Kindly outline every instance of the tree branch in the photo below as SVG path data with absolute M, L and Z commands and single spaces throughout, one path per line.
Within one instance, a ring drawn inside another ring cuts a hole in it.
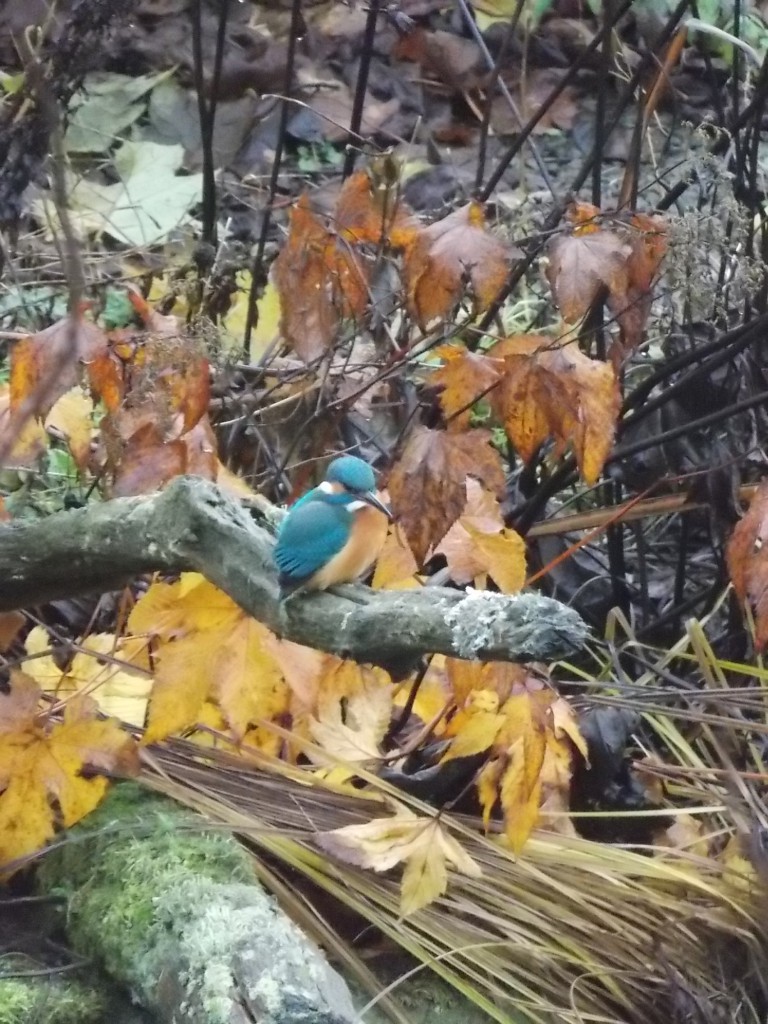
M 178 477 L 162 492 L 148 497 L 124 498 L 56 514 L 38 522 L 20 522 L 0 526 L 0 612 L 88 592 L 118 589 L 138 575 L 156 571 L 199 571 L 246 611 L 285 639 L 361 661 L 392 665 L 405 663 L 430 652 L 468 659 L 517 661 L 550 659 L 578 649 L 587 637 L 587 628 L 577 613 L 556 601 L 534 593 L 513 596 L 430 587 L 409 591 L 374 591 L 361 585 L 347 585 L 332 593 L 297 596 L 281 605 L 272 557 L 273 537 L 240 507 L 222 495 L 215 486 L 199 478 Z

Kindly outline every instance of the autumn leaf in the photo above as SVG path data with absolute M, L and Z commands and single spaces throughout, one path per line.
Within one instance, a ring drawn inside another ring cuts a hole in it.
M 386 157 L 383 162 L 374 162 L 369 172 L 361 171 L 350 176 L 343 184 L 336 204 L 333 223 L 342 238 L 353 244 L 366 243 L 377 246 L 386 245 L 396 248 L 402 248 L 413 241 L 421 226 L 399 198 L 399 182 L 391 180 L 391 176 L 386 173 Z
M 135 744 L 114 720 L 100 720 L 95 714 L 95 705 L 88 698 L 77 697 L 68 702 L 63 722 L 52 722 L 46 714 L 38 712 L 39 689 L 36 683 L 22 672 L 12 671 L 9 693 L 0 693 L 0 865 L 6 865 L 37 851 L 62 827 L 70 827 L 96 807 L 105 793 L 108 783 L 103 773 L 127 775 L 139 772 Z
M 248 616 L 229 598 L 199 576 L 190 574 L 173 584 L 155 583 L 139 601 L 128 620 L 128 629 L 136 635 L 154 635 L 154 655 L 157 665 L 150 703 L 144 742 L 151 743 L 196 725 L 207 701 L 212 700 L 221 710 L 234 738 L 241 739 L 250 726 L 279 719 L 289 708 L 290 690 L 268 644 L 272 635 L 265 626 Z M 249 733 L 250 742 L 271 753 L 276 753 L 280 740 L 266 728 Z
M 449 685 L 458 706 L 463 707 L 474 691 L 491 691 L 497 695 L 498 702 L 503 704 L 510 695 L 514 687 L 523 687 L 528 676 L 528 670 L 525 666 L 504 662 L 489 662 L 467 661 L 463 659 L 447 658 L 445 664 Z
M 329 756 L 309 750 L 307 755 L 317 764 L 333 765 L 344 761 L 344 766 L 379 759 L 382 755 L 380 744 L 386 733 L 391 720 L 393 697 L 393 687 L 388 675 L 384 671 L 334 659 L 321 682 L 317 702 L 317 717 L 310 719 L 309 728 L 310 734 Z
M 764 481 L 757 487 L 746 513 L 737 524 L 730 538 L 727 549 L 727 563 L 736 594 L 740 601 L 749 605 L 754 616 L 756 633 L 755 644 L 759 651 L 764 651 L 768 642 L 768 481 Z
M 435 354 L 444 360 L 444 365 L 429 375 L 427 383 L 441 387 L 440 404 L 444 415 L 449 422 L 449 429 L 466 429 L 469 425 L 473 404 L 500 381 L 504 368 L 503 360 L 491 358 L 483 353 L 472 352 L 458 345 L 445 345 L 437 349 Z
M 24 614 L 18 611 L 12 611 L 8 612 L 0 612 L 0 654 L 8 650 L 25 624 L 26 620 Z
M 0 384 L 0 436 L 3 440 L 3 446 L 10 440 L 10 449 L 4 460 L 4 465 L 14 468 L 33 468 L 48 447 L 48 436 L 43 425 L 36 418 L 28 418 L 23 421 L 17 416 L 11 413 L 10 402 L 10 393 L 8 385 Z
M 282 335 L 305 362 L 312 362 L 331 348 L 342 316 L 361 316 L 368 301 L 368 280 L 365 266 L 350 243 L 333 235 L 311 209 L 308 197 L 304 193 L 292 209 L 288 238 L 273 265 L 272 275 L 280 298 Z
M 143 639 L 126 639 L 107 634 L 92 634 L 82 641 L 66 668 L 60 668 L 49 651 L 50 643 L 47 632 L 43 627 L 37 626 L 26 636 L 25 647 L 29 660 L 25 662 L 25 673 L 37 682 L 43 691 L 64 700 L 76 693 L 84 693 L 91 697 L 99 710 L 120 720 L 138 726 L 144 726 L 147 703 L 152 686 L 147 645 Z
M 468 477 L 466 484 L 467 500 L 464 512 L 451 528 L 435 550 L 446 557 L 452 580 L 460 586 L 474 581 L 480 576 L 490 576 L 503 593 L 514 593 L 521 589 L 526 577 L 525 543 L 516 532 L 504 526 L 499 505 L 493 495 L 483 489 L 478 482 Z
M 66 442 L 75 464 L 81 472 L 86 469 L 90 456 L 92 440 L 96 432 L 93 420 L 94 404 L 80 386 L 75 386 L 57 399 L 45 419 L 46 429 L 60 435 Z
M 470 696 L 465 706 L 453 718 L 446 734 L 453 736 L 452 742 L 441 759 L 444 762 L 463 757 L 468 757 L 490 749 L 494 744 L 505 719 L 504 715 L 499 713 L 499 700 L 497 694 L 489 690 L 475 690 Z
M 430 819 L 418 816 L 402 805 L 394 817 L 375 819 L 362 825 L 352 825 L 317 834 L 315 840 L 322 849 L 348 863 L 380 872 L 387 871 L 401 863 L 405 864 L 401 885 L 401 915 L 406 916 L 424 907 L 447 891 L 449 866 L 470 877 L 479 878 L 482 874 L 480 867 L 448 832 L 437 817 Z
M 24 338 L 12 345 L 10 359 L 10 407 L 12 413 L 17 412 L 23 404 L 34 399 L 36 416 L 43 420 L 58 398 L 77 384 L 82 365 L 106 349 L 107 338 L 103 330 L 80 316 L 74 317 L 67 316 L 44 330 Z
M 406 251 L 404 269 L 408 308 L 423 330 L 434 319 L 447 317 L 458 302 L 466 296 L 469 285 L 476 313 L 487 310 L 505 283 L 511 259 L 518 254 L 487 231 L 483 210 L 479 203 L 473 201 L 422 230 Z
M 466 477 L 475 477 L 489 490 L 500 495 L 505 485 L 500 455 L 490 444 L 490 432 L 483 430 L 472 430 L 465 433 L 453 433 L 419 426 L 410 436 L 400 457 L 392 469 L 389 480 L 389 492 L 394 513 L 403 530 L 418 563 L 423 564 L 428 552 L 439 543 L 466 506 Z
M 631 215 L 626 231 L 631 250 L 627 263 L 627 287 L 624 295 L 608 295 L 608 306 L 616 317 L 620 330 L 620 339 L 611 347 L 611 359 L 617 364 L 640 345 L 643 339 L 645 327 L 651 308 L 653 288 L 659 276 L 660 269 L 667 252 L 668 244 L 666 223 L 662 218 L 639 213 Z
M 570 233 L 556 236 L 551 243 L 548 252 L 549 262 L 546 271 L 555 302 L 565 320 L 570 323 L 578 322 L 588 311 L 599 296 L 604 293 L 617 300 L 626 296 L 628 281 L 628 262 L 632 252 L 632 246 L 616 232 L 605 229 L 592 219 L 601 211 L 586 204 L 574 204 L 569 213 L 569 218 L 576 225 Z
M 535 334 L 509 337 L 493 346 L 491 352 L 495 357 L 504 359 L 505 371 L 501 384 L 492 392 L 491 402 L 512 443 L 524 461 L 530 461 L 542 443 L 550 437 L 555 439 L 559 452 L 571 443 L 582 475 L 587 484 L 595 484 L 611 451 L 620 405 L 620 396 L 615 371 L 609 363 L 590 359 L 581 352 L 576 341 L 564 343 Z
M 566 810 L 574 748 L 586 757 L 587 749 L 570 705 L 540 680 L 530 675 L 521 681 L 519 675 L 512 685 L 512 692 L 497 712 L 501 722 L 496 729 L 490 758 L 477 777 L 477 789 L 486 827 L 495 808 L 499 803 L 504 817 L 506 836 L 514 853 L 520 852 L 542 813 L 542 802 L 547 810 Z M 474 690 L 467 704 L 480 700 L 480 707 L 488 705 L 488 690 Z M 569 827 L 567 817 L 557 817 L 557 831 L 566 831 Z M 458 730 L 454 744 L 460 744 L 464 722 L 460 719 L 454 727 Z M 482 682 L 482 675 L 476 674 L 477 681 Z M 471 714 L 463 717 L 471 722 Z
M 418 566 L 411 550 L 402 534 L 401 526 L 394 522 L 389 529 L 387 537 L 377 560 L 372 583 L 373 589 L 410 589 L 419 586 L 417 578 Z

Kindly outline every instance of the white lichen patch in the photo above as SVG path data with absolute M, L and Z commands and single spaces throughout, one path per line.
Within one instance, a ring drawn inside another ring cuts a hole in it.
M 463 599 L 448 610 L 445 616 L 446 623 L 451 628 L 453 641 L 457 654 L 462 658 L 473 659 L 479 651 L 490 645 L 493 639 L 493 629 L 509 611 L 510 604 L 519 600 L 517 595 L 511 596 L 468 588 Z

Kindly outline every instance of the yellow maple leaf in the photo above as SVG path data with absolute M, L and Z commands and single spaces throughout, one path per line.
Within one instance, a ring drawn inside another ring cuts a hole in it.
M 46 715 L 38 713 L 39 686 L 24 673 L 13 671 L 9 694 L 0 694 L 0 867 L 37 851 L 54 835 L 57 828 L 72 826 L 99 803 L 107 788 L 107 779 L 101 774 L 84 775 L 84 769 L 89 768 L 117 774 L 136 774 L 138 770 L 135 743 L 114 720 L 99 720 L 94 702 L 87 697 L 77 696 L 68 701 L 63 722 L 52 723 Z
M 390 682 L 382 682 L 378 671 L 350 694 L 339 692 L 325 696 L 319 702 L 318 717 L 310 719 L 309 729 L 312 736 L 329 756 L 308 750 L 309 757 L 317 764 L 332 765 L 341 762 L 347 765 L 379 759 L 382 755 L 379 745 L 389 727 L 393 703 L 393 688 Z M 347 679 L 351 678 L 352 673 L 347 673 Z
M 322 848 L 349 863 L 379 872 L 387 871 L 403 861 L 405 865 L 401 883 L 401 915 L 406 916 L 424 907 L 447 891 L 449 865 L 467 876 L 477 878 L 483 875 L 480 867 L 448 832 L 438 817 L 430 818 L 420 817 L 401 804 L 395 816 L 375 819 L 364 824 L 347 826 L 317 835 L 315 840 Z
M 501 728 L 505 721 L 504 715 L 498 712 L 499 702 L 498 694 L 490 690 L 475 690 L 471 694 L 464 709 L 460 710 L 453 718 L 447 731 L 455 738 L 440 761 L 445 762 L 456 758 L 472 756 L 492 747 Z
M 25 641 L 26 650 L 31 659 L 25 663 L 25 672 L 39 684 L 42 690 L 63 699 L 76 692 L 84 692 L 93 698 L 100 710 L 130 724 L 144 726 L 147 703 L 152 686 L 146 640 L 139 638 L 118 638 L 110 634 L 94 634 L 83 640 L 78 651 L 64 672 L 58 666 L 49 651 L 50 645 L 47 631 L 39 625 L 31 630 Z

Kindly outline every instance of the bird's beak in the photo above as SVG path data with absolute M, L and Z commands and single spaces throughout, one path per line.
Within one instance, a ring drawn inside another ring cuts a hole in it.
M 359 495 L 360 499 L 381 512 L 391 521 L 394 519 L 391 511 L 388 506 L 383 503 L 373 492 L 364 492 Z

